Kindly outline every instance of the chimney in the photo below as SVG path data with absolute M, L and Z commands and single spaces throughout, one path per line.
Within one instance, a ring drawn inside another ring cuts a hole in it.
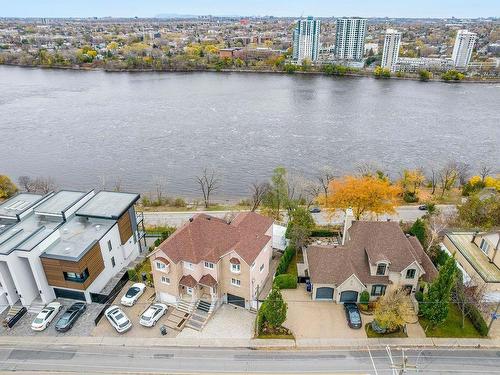
M 472 237 L 471 243 L 474 243 L 476 238 L 478 234 L 478 231 L 475 231 Z
M 346 241 L 348 235 L 348 231 L 351 226 L 354 219 L 354 215 L 352 209 L 350 208 L 348 208 L 345 213 L 344 228 L 343 227 L 342 240 L 342 245 L 344 245 Z

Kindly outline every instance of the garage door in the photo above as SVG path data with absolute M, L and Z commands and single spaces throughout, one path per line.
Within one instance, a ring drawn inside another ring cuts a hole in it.
M 227 299 L 229 304 L 232 304 L 241 307 L 245 308 L 245 299 L 241 297 L 235 295 L 229 294 L 227 294 Z
M 53 288 L 55 293 L 56 297 L 61 298 L 73 299 L 77 300 L 86 301 L 84 293 L 82 292 L 70 290 L 55 288 Z
M 340 298 L 340 302 L 357 302 L 358 298 L 358 292 L 354 291 L 344 291 L 343 293 L 342 291 Z
M 316 289 L 316 299 L 325 300 L 333 300 L 334 289 L 329 287 L 321 287 Z

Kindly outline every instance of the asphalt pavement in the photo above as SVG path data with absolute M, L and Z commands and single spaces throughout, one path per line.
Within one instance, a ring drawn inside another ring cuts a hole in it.
M 413 349 L 404 351 L 392 348 L 391 355 L 384 349 L 304 351 L 284 351 L 237 349 L 221 349 L 97 346 L 55 346 L 51 345 L 42 347 L 27 346 L 1 345 L 0 350 L 0 373 L 33 374 L 39 373 L 100 374 L 228 374 L 271 374 L 275 373 L 286 374 L 373 374 L 378 375 L 399 373 L 403 365 L 409 373 L 436 374 L 500 374 L 500 350 L 473 349 L 462 350 L 456 349 Z

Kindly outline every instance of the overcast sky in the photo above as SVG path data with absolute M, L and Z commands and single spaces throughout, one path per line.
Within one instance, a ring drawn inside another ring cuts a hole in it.
M 291 16 L 296 17 L 309 15 L 325 17 L 336 16 L 397 17 L 411 17 L 415 18 L 428 17 L 444 18 L 449 17 L 467 18 L 500 16 L 500 0 L 359 0 L 355 1 L 337 0 L 246 0 L 94 0 L 0 0 L 0 17 L 104 17 L 108 16 L 117 17 L 151 17 L 161 14 L 218 15 L 238 15 L 245 16 L 260 15 Z

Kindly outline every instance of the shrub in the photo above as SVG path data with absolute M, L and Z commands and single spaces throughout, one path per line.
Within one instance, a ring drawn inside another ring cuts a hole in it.
M 421 81 L 428 81 L 431 77 L 431 73 L 429 71 L 425 70 L 420 70 L 419 73 L 419 77 Z
M 283 70 L 287 73 L 291 74 L 296 72 L 299 68 L 298 66 L 293 64 L 288 63 L 284 65 Z
M 136 270 L 132 268 L 133 269 L 128 269 L 128 274 L 129 280 L 137 282 L 139 281 L 137 272 Z
M 311 231 L 311 237 L 333 237 L 335 233 L 331 230 L 325 229 L 316 229 Z
M 449 70 L 442 75 L 442 79 L 446 81 L 451 81 L 451 80 L 455 81 L 459 81 L 465 78 L 464 74 L 452 69 L 453 70 Z
M 175 198 L 173 202 L 173 206 L 176 207 L 186 207 L 187 205 L 186 201 L 182 198 Z
M 405 191 L 403 194 L 403 200 L 407 203 L 414 203 L 418 202 L 419 199 L 417 195 L 413 192 Z
M 488 332 L 488 326 L 483 317 L 481 313 L 476 307 L 472 305 L 468 305 L 466 308 L 471 322 L 481 336 L 487 336 Z
M 415 294 L 415 298 L 419 303 L 423 302 L 424 295 L 423 294 L 421 291 L 417 291 Z
M 295 248 L 292 246 L 288 246 L 285 250 L 281 258 L 277 267 L 275 275 L 277 276 L 286 273 L 289 265 L 292 259 L 295 252 Z
M 274 285 L 280 289 L 296 289 L 297 287 L 297 278 L 295 275 L 289 274 L 281 274 L 277 276 L 276 276 L 274 280 Z
M 374 71 L 373 74 L 376 78 L 390 78 L 391 76 L 391 72 L 389 69 L 380 67 L 381 66 L 377 66 Z
M 365 291 L 362 292 L 360 296 L 360 304 L 364 306 L 366 305 L 367 306 L 369 302 L 370 296 L 369 292 L 365 290 Z

